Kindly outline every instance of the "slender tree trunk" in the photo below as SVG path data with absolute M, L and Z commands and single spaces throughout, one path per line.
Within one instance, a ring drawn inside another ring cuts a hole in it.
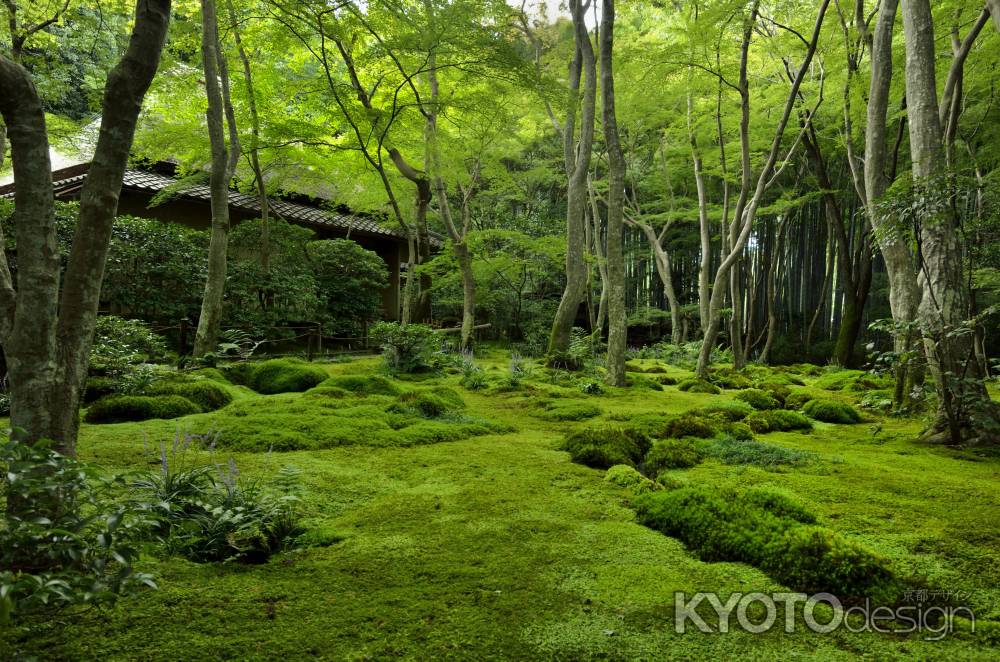
M 602 103 L 602 120 L 609 164 L 608 171 L 608 202 L 607 256 L 609 329 L 606 368 L 606 383 L 616 386 L 625 386 L 625 357 L 627 341 L 627 328 L 625 296 L 625 269 L 623 245 L 624 225 L 624 206 L 625 162 L 621 146 L 615 109 L 615 99 L 613 65 L 613 49 L 615 10 L 614 0 L 605 0 L 602 4 L 601 27 L 599 32 Z
M 700 323 L 703 329 L 708 326 L 711 272 L 711 229 L 708 217 L 708 207 L 702 160 L 693 124 L 692 98 L 688 93 L 687 102 L 687 109 L 689 140 L 691 148 L 699 211 L 700 265 L 698 276 L 698 294 Z
M 548 352 L 552 363 L 563 363 L 570 344 L 571 332 L 579 307 L 586 295 L 587 267 L 585 256 L 585 232 L 583 227 L 587 192 L 586 181 L 589 170 L 593 140 L 596 90 L 596 67 L 593 49 L 584 20 L 584 12 L 579 0 L 569 0 L 575 32 L 576 53 L 570 68 L 570 88 L 567 106 L 567 118 L 564 124 L 564 156 L 568 175 L 567 198 L 567 246 L 566 269 L 567 283 L 555 315 L 549 342 Z M 580 88 L 581 70 L 583 75 L 582 109 L 580 113 L 580 135 L 578 145 L 575 140 L 576 108 L 581 97 Z
M 21 67 L 0 55 L 0 114 L 8 128 L 16 186 L 14 224 L 17 232 L 18 275 L 16 292 L 4 254 L 0 253 L 0 338 L 8 359 L 11 394 L 11 425 L 16 437 L 24 440 L 53 439 L 56 449 L 67 455 L 75 454 L 80 396 L 85 381 L 113 219 L 141 105 L 158 66 L 170 16 L 170 0 L 138 0 L 130 39 L 122 60 L 109 73 L 103 96 L 101 126 L 94 156 L 81 192 L 78 222 L 60 295 L 59 288 L 59 258 L 55 229 L 52 184 L 44 115 L 30 75 Z
M 777 273 L 779 266 L 783 261 L 784 239 L 788 221 L 787 217 L 783 216 L 776 232 L 776 247 L 768 264 L 767 281 L 767 294 L 766 298 L 767 310 L 767 333 L 765 343 L 759 359 L 761 363 L 768 364 L 770 360 L 770 352 L 776 338 L 778 327 L 777 284 Z
M 231 106 L 228 102 L 228 75 L 219 45 L 217 16 L 214 0 L 202 0 L 202 55 L 207 101 L 206 117 L 211 151 L 211 169 L 210 180 L 212 223 L 208 263 L 208 272 L 194 345 L 194 356 L 203 356 L 214 351 L 217 344 L 221 320 L 226 277 L 229 222 L 229 186 L 239 148 L 235 140 L 235 126 Z M 227 149 L 224 117 L 229 120 L 230 142 Z

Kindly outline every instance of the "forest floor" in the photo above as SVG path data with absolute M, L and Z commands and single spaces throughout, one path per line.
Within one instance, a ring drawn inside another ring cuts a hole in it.
M 32 625 L 32 636 L 0 635 L 0 659 L 15 651 L 44 660 L 559 659 L 878 659 L 901 658 L 998 659 L 997 628 L 981 627 L 976 635 L 956 631 L 940 640 L 839 629 L 829 634 L 812 633 L 800 623 L 790 635 L 777 626 L 765 634 L 749 634 L 736 627 L 724 635 L 674 631 L 674 591 L 769 592 L 785 590 L 761 571 L 741 563 L 702 563 L 679 541 L 638 524 L 627 491 L 605 480 L 605 472 L 575 464 L 558 448 L 567 429 L 587 423 L 625 420 L 644 413 L 679 413 L 706 403 L 731 400 L 734 390 L 712 395 L 634 387 L 590 395 L 534 377 L 525 392 L 468 391 L 459 386 L 460 375 L 445 373 L 403 387 L 446 385 L 461 393 L 470 414 L 512 426 L 516 431 L 402 448 L 360 431 L 354 443 L 326 449 L 282 452 L 189 451 L 185 462 L 234 461 L 244 477 L 266 478 L 286 464 L 299 468 L 303 485 L 302 508 L 310 523 L 333 532 L 334 544 L 285 552 L 260 565 L 145 558 L 140 569 L 153 573 L 160 588 L 127 595 L 111 608 L 70 614 Z M 793 493 L 818 516 L 819 523 L 885 557 L 896 571 L 925 577 L 928 586 L 960 595 L 981 620 L 1000 621 L 1000 460 L 913 442 L 921 422 L 866 414 L 864 422 L 853 425 L 817 423 L 812 431 L 758 434 L 760 440 L 813 453 L 811 461 L 790 469 L 727 464 L 711 459 L 676 474 L 688 484 L 721 488 L 773 485 Z M 212 413 L 181 420 L 82 426 L 80 457 L 112 471 L 155 468 L 160 462 L 160 442 L 170 444 L 177 426 L 204 427 Z M 551 421 L 538 416 L 540 400 L 598 406 L 601 415 L 586 422 Z M 242 387 L 232 387 L 245 410 L 278 403 L 293 414 L 310 394 L 257 395 Z M 378 370 L 377 358 L 323 365 L 332 374 L 370 375 Z M 491 379 L 505 376 L 509 357 L 496 351 L 479 361 Z M 832 392 L 827 396 L 853 402 L 862 393 Z M 323 424 L 354 426 L 361 422 L 331 418 Z M 691 373 L 667 366 L 668 375 L 682 379 Z

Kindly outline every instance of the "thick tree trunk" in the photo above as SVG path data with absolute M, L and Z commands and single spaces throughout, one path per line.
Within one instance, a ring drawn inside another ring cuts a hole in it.
M 996 405 L 990 401 L 973 353 L 970 335 L 960 332 L 968 310 L 968 294 L 963 277 L 963 254 L 960 230 L 951 200 L 941 199 L 940 194 L 948 189 L 943 127 L 940 118 L 936 87 L 934 31 L 929 0 L 905 0 L 903 18 L 906 48 L 906 83 L 913 180 L 918 191 L 923 189 L 925 202 L 919 208 L 921 261 L 918 278 L 922 291 L 918 313 L 929 368 L 935 381 L 939 398 L 938 418 L 933 427 L 934 437 L 957 444 L 966 440 L 987 441 L 981 418 L 996 414 Z
M 75 452 L 80 395 L 85 380 L 113 219 L 142 101 L 156 71 L 170 16 L 170 0 L 141 0 L 136 3 L 135 20 L 126 53 L 108 75 L 102 105 L 102 121 L 94 156 L 81 192 L 79 217 L 60 295 L 59 290 L 59 261 L 53 213 L 53 197 L 47 137 L 41 105 L 29 75 L 20 67 L 0 55 L 0 112 L 9 129 L 16 186 L 14 223 L 17 231 L 18 279 L 16 294 L 4 256 L 0 256 L 0 333 L 10 369 L 11 425 L 18 438 L 30 441 L 43 438 L 55 441 L 55 449 L 72 456 Z
M 605 0 L 602 4 L 601 28 L 599 33 L 602 101 L 602 121 L 608 157 L 608 219 L 607 242 L 608 305 L 609 327 L 606 367 L 606 383 L 615 386 L 625 386 L 625 358 L 627 339 L 627 325 L 625 305 L 625 270 L 623 246 L 624 222 L 624 195 L 625 163 L 620 142 L 615 107 L 613 64 L 613 38 L 615 13 L 614 0 Z
M 564 155 L 568 175 L 567 198 L 567 245 L 566 268 L 567 283 L 554 318 L 548 349 L 551 363 L 562 363 L 569 348 L 572 328 L 580 305 L 585 299 L 588 268 L 585 257 L 585 210 L 587 191 L 586 183 L 590 165 L 594 128 L 596 88 L 596 69 L 594 53 L 579 0 L 571 0 L 570 4 L 575 32 L 576 53 L 570 68 L 570 87 L 563 141 Z M 582 109 L 580 113 L 580 135 L 578 145 L 575 140 L 577 105 L 581 98 L 580 87 L 581 71 L 583 76 Z
M 214 351 L 218 342 L 226 280 L 229 221 L 229 186 L 239 149 L 235 136 L 235 121 L 228 98 L 228 74 L 219 45 L 217 19 L 214 0 L 202 0 L 203 29 L 202 40 L 202 54 L 207 103 L 206 117 L 211 150 L 210 197 L 212 216 L 212 228 L 210 240 L 207 277 L 194 345 L 194 356 L 203 356 Z M 224 126 L 227 122 L 230 130 L 230 143 L 227 149 Z

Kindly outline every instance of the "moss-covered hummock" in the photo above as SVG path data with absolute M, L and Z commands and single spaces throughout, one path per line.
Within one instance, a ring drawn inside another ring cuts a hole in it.
M 753 409 L 760 410 L 771 410 L 781 408 L 782 404 L 767 391 L 762 389 L 747 389 L 739 392 L 733 397 L 750 405 Z
M 860 413 L 850 405 L 835 400 L 819 399 L 813 399 L 804 404 L 803 411 L 809 416 L 817 420 L 830 423 L 848 424 L 859 423 L 862 419 Z
M 88 423 L 114 423 L 143 421 L 153 419 L 171 419 L 202 412 L 201 407 L 180 395 L 166 395 L 144 396 L 121 395 L 103 398 L 91 404 L 87 410 L 84 419 Z
M 565 436 L 561 449 L 568 451 L 573 462 L 596 468 L 607 469 L 615 465 L 626 465 L 634 467 L 640 463 L 650 444 L 646 436 L 633 428 L 614 426 L 592 426 L 579 429 Z
M 714 384 L 705 380 L 697 379 L 687 379 L 678 384 L 678 390 L 686 392 L 696 393 L 721 394 L 721 389 Z
M 766 433 L 775 431 L 808 430 L 812 428 L 812 423 L 803 415 L 794 411 L 778 409 L 780 410 L 756 411 L 745 419 L 746 424 L 756 433 Z

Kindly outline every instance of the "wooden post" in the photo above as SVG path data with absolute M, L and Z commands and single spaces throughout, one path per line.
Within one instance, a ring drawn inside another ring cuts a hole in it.
M 309 361 L 312 361 L 314 357 L 314 348 L 315 336 L 316 332 L 315 327 L 311 327 L 308 334 L 307 339 L 307 357 Z

